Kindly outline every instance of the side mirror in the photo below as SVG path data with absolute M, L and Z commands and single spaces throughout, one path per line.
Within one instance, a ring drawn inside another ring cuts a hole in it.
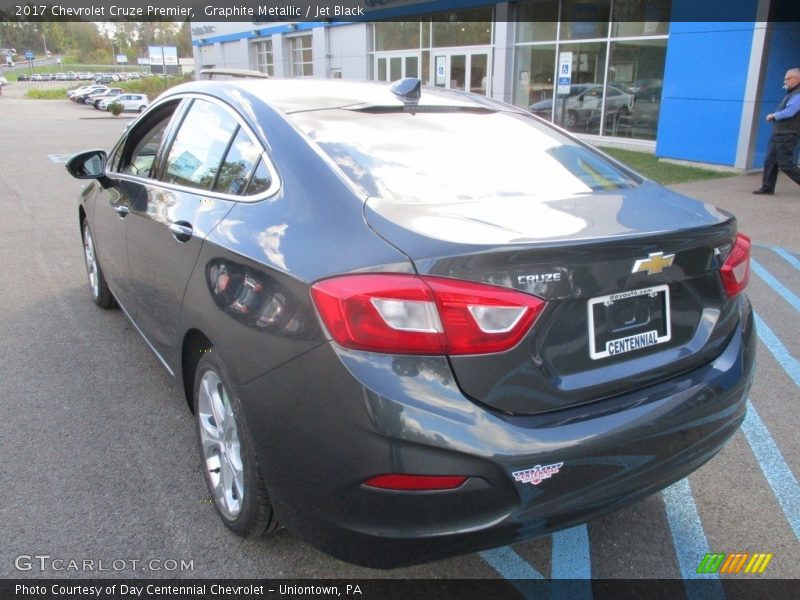
M 107 155 L 105 151 L 101 150 L 91 150 L 76 154 L 67 161 L 65 166 L 68 172 L 74 177 L 78 179 L 95 179 L 99 180 L 105 178 L 105 171 L 107 159 Z

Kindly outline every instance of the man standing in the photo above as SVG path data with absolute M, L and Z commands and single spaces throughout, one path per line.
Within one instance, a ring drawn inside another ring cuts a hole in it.
M 800 169 L 796 165 L 795 150 L 800 140 L 800 68 L 793 68 L 786 72 L 783 88 L 788 92 L 779 105 L 777 112 L 767 115 L 766 120 L 773 123 L 773 132 L 768 145 L 761 187 L 753 191 L 754 194 L 773 194 L 779 170 L 781 170 L 800 186 Z

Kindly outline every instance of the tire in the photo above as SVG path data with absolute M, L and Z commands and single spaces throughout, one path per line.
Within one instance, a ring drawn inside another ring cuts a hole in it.
M 139 107 L 138 112 L 140 113 L 144 111 L 146 107 L 146 106 L 143 105 Z
M 261 474 L 250 431 L 246 423 L 240 402 L 224 364 L 213 349 L 204 351 L 196 370 L 193 396 L 198 445 L 206 481 L 213 504 L 226 526 L 235 533 L 243 537 L 257 537 L 273 531 L 278 526 Z
M 88 224 L 88 220 L 84 220 L 83 225 L 82 234 L 84 250 L 84 256 L 92 299 L 97 306 L 106 309 L 112 308 L 115 304 L 114 298 L 108 286 L 101 269 L 97 258 L 92 234 Z

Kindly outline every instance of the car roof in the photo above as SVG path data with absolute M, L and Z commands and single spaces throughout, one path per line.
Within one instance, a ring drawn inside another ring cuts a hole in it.
M 419 101 L 404 98 L 392 92 L 388 83 L 309 79 L 255 79 L 196 81 L 172 88 L 166 95 L 195 92 L 214 95 L 235 96 L 237 91 L 259 98 L 285 113 L 348 107 L 402 107 L 410 103 L 428 107 L 452 107 L 520 111 L 516 107 L 488 98 L 455 91 L 423 86 Z

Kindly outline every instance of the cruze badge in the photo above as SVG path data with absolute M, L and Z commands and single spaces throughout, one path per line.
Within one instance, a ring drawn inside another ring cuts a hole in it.
M 518 284 L 522 285 L 555 282 L 560 282 L 562 279 L 560 272 L 554 272 L 550 273 L 523 275 L 518 276 Z
M 538 485 L 545 479 L 551 478 L 553 475 L 558 473 L 564 462 L 560 462 L 543 466 L 537 465 L 533 468 L 515 472 L 512 473 L 516 481 L 523 483 L 530 483 L 533 485 Z
M 631 272 L 636 273 L 646 271 L 650 275 L 660 273 L 664 270 L 663 269 L 672 265 L 674 260 L 675 254 L 665 255 L 662 252 L 650 253 L 647 259 L 640 259 L 636 261 Z

